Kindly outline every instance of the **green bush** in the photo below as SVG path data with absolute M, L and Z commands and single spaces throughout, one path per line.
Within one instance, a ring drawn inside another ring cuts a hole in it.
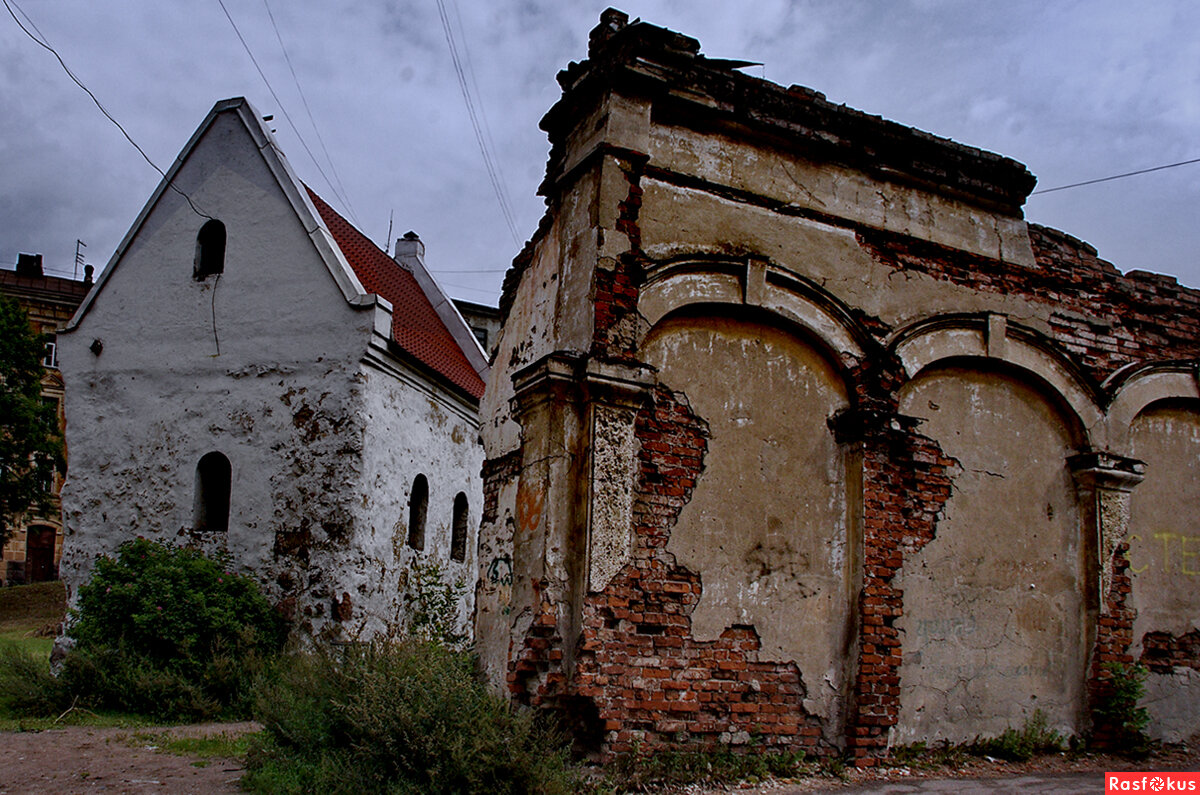
M 173 547 L 140 538 L 121 545 L 115 558 L 103 556 L 98 558 L 90 581 L 81 587 L 70 633 L 81 649 L 118 647 L 158 666 L 185 674 L 199 674 L 216 652 L 267 654 L 280 650 L 286 629 L 252 578 L 227 572 L 221 563 L 193 549 Z
M 139 539 L 122 544 L 115 557 L 98 557 L 91 580 L 80 588 L 78 605 L 71 615 L 70 633 L 77 644 L 64 660 L 59 676 L 32 679 L 7 657 L 0 668 L 0 694 L 23 687 L 31 692 L 6 701 L 10 710 L 21 715 L 43 715 L 73 706 L 131 712 L 163 720 L 248 716 L 252 687 L 267 661 L 281 649 L 287 629 L 251 578 L 226 571 L 221 563 L 196 551 Z
M 255 792 L 400 793 L 568 793 L 576 791 L 579 782 L 567 762 L 567 750 L 562 738 L 531 713 L 515 710 L 502 697 L 489 692 L 475 674 L 474 656 L 433 642 L 411 639 L 393 643 L 376 642 L 289 656 L 258 697 L 256 715 L 266 729 L 250 750 L 243 785 Z

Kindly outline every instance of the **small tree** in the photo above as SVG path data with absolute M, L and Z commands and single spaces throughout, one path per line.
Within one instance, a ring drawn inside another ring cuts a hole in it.
M 0 295 L 0 546 L 7 542 L 11 534 L 15 518 L 32 507 L 40 511 L 49 511 L 52 494 L 50 485 L 54 471 L 63 469 L 62 440 L 59 432 L 55 407 L 41 400 L 42 360 L 46 340 L 32 330 L 26 311 L 13 299 Z

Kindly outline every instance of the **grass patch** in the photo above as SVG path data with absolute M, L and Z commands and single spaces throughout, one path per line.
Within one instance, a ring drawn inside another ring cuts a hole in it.
M 66 726 L 82 726 L 98 728 L 113 728 L 136 729 L 159 725 L 141 716 L 126 713 L 92 712 L 88 710 L 74 709 L 62 716 L 46 717 L 19 717 L 8 715 L 0 716 L 0 732 L 39 732 Z
M 0 636 L 14 636 L 18 638 L 39 633 L 48 634 L 54 630 L 50 629 L 63 620 L 66 607 L 65 587 L 60 580 L 33 584 L 0 588 Z
M 18 631 L 0 632 L 0 643 L 6 643 L 16 646 L 32 657 L 48 661 L 55 640 L 50 637 L 41 637 L 31 636 L 28 632 Z
M 126 738 L 126 743 L 132 747 L 151 747 L 155 750 L 177 756 L 192 757 L 202 760 L 210 760 L 214 758 L 229 759 L 240 759 L 244 758 L 256 733 L 232 733 L 224 732 L 199 736 L 178 736 L 168 732 L 137 732 Z

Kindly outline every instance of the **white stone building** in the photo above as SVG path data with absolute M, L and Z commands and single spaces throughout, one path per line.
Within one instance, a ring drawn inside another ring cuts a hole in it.
M 482 498 L 478 406 L 487 372 L 486 358 L 465 322 L 423 267 L 423 244 L 411 233 L 400 240 L 393 260 L 297 180 L 258 113 L 244 98 L 219 102 L 201 124 L 137 219 L 60 340 L 71 469 L 62 495 L 66 534 L 61 574 L 73 599 L 97 555 L 136 535 L 227 552 L 233 566 L 254 572 L 277 602 L 307 630 L 347 640 L 392 632 L 403 624 L 407 573 L 413 559 L 435 560 L 450 577 L 469 585 L 459 607 L 464 627 L 473 608 L 476 541 Z

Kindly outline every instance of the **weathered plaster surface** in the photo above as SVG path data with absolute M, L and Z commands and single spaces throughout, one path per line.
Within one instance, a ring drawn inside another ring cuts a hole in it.
M 1130 538 L 1130 570 L 1133 586 L 1132 600 L 1138 614 L 1134 624 L 1134 654 L 1140 653 L 1142 636 L 1147 632 L 1157 631 L 1178 635 L 1200 628 L 1200 519 L 1196 516 L 1200 502 L 1200 409 L 1160 404 L 1149 408 L 1135 419 L 1131 435 L 1132 454 L 1147 463 L 1145 479 L 1132 493 Z
M 792 215 L 684 186 L 672 185 L 649 176 L 645 178 L 641 227 L 643 245 L 647 255 L 656 260 L 692 255 L 757 255 L 817 283 L 840 300 L 897 327 L 945 312 L 992 312 L 1004 314 L 1039 330 L 1047 330 L 1054 307 L 1013 293 L 968 292 L 929 275 L 890 267 L 878 261 L 857 241 L 853 231 L 823 221 Z M 969 249 L 970 241 L 962 240 L 953 243 Z
M 1032 264 L 1034 258 L 1022 220 L 977 208 L 966 209 L 961 201 L 829 162 L 818 162 L 761 145 L 761 143 L 662 122 L 652 127 L 650 154 L 657 166 L 684 174 L 698 175 L 718 186 L 746 193 L 765 203 L 783 205 L 790 212 L 805 210 L 838 217 L 856 223 L 913 235 L 983 255 L 1027 265 Z
M 837 699 L 844 687 L 848 656 L 852 577 L 846 514 L 845 466 L 826 420 L 847 403 L 844 387 L 831 366 L 805 342 L 770 326 L 718 317 L 668 319 L 653 331 L 642 349 L 647 362 L 659 367 L 662 384 L 687 396 L 693 411 L 708 424 L 710 434 L 704 472 L 671 534 L 666 550 L 701 579 L 703 590 L 691 622 L 698 641 L 712 640 L 733 625 L 753 626 L 762 640 L 760 659 L 797 663 L 814 713 L 828 719 L 833 734 L 841 724 Z
M 637 445 L 634 435 L 634 409 L 625 407 L 599 405 L 593 408 L 592 442 L 592 468 L 589 475 L 592 485 L 588 556 L 589 560 L 589 591 L 602 591 L 629 561 L 633 546 L 632 515 L 634 483 L 637 471 Z
M 1088 635 L 1080 554 L 1082 521 L 1066 459 L 1073 447 L 1063 417 L 1028 385 L 999 373 L 949 368 L 921 375 L 902 391 L 901 413 L 925 419 L 920 429 L 962 466 L 933 540 L 906 561 L 896 583 L 904 592 L 904 616 L 896 622 L 904 637 L 900 716 L 896 742 L 942 739 L 959 742 L 1021 726 L 1035 709 L 1041 709 L 1055 728 L 1079 732 Z
M 408 566 L 413 561 L 437 563 L 451 583 L 457 582 L 464 586 L 457 613 L 460 630 L 466 631 L 474 604 L 477 537 L 483 489 L 479 477 L 483 452 L 477 443 L 478 425 L 473 410 L 420 377 L 399 368 L 384 355 L 373 351 L 362 367 L 365 420 L 361 481 L 362 498 L 353 506 L 357 530 L 355 542 L 339 572 L 338 591 L 352 593 L 356 607 L 353 621 L 346 622 L 345 631 L 353 636 L 393 635 L 403 628 Z M 428 481 L 428 502 L 423 551 L 408 547 L 409 507 L 414 479 L 423 474 Z M 466 555 L 462 562 L 451 557 L 453 506 L 457 494 L 466 494 L 469 504 Z
M 1200 671 L 1185 667 L 1177 667 L 1169 674 L 1151 673 L 1147 679 L 1145 697 L 1138 703 L 1149 711 L 1151 719 L 1146 732 L 1152 739 L 1167 743 L 1186 742 L 1196 735 L 1200 710 Z
M 221 113 L 194 146 L 174 180 L 203 216 L 171 189 L 153 204 L 76 330 L 61 337 L 72 467 L 63 497 L 69 536 L 61 571 L 73 597 L 96 557 L 137 535 L 228 553 L 232 566 L 252 572 L 303 630 L 357 638 L 390 629 L 398 612 L 397 576 L 405 554 L 393 555 L 392 526 L 374 526 L 382 515 L 393 521 L 419 467 L 427 466 L 431 484 L 432 554 L 447 557 L 449 515 L 456 492 L 470 494 L 474 518 L 480 513 L 475 425 L 465 409 L 427 385 L 382 351 L 376 361 L 390 361 L 391 371 L 362 365 L 377 318 L 387 308 L 347 299 L 245 127 L 235 113 Z M 229 531 L 196 533 L 193 518 L 197 461 L 212 450 L 228 457 L 232 470 Z M 223 273 L 197 281 L 193 276 L 197 231 L 210 216 L 224 222 L 227 237 Z M 416 460 L 419 447 L 439 451 L 430 465 Z M 448 567 L 464 578 L 475 569 L 469 561 Z M 99 355 L 90 350 L 95 339 L 104 345 Z M 471 604 L 468 596 L 461 606 L 464 619 Z

